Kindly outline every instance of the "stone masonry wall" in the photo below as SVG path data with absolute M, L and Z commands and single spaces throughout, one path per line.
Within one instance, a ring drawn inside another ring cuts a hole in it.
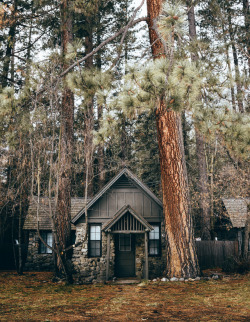
M 106 280 L 106 265 L 107 243 L 107 235 L 102 233 L 102 257 L 90 258 L 88 256 L 88 241 L 86 241 L 74 249 L 72 260 L 74 271 L 74 278 L 76 282 L 81 283 L 101 282 Z M 161 256 L 153 257 L 149 256 L 149 277 L 150 279 L 162 276 L 166 266 L 166 243 L 165 238 L 164 227 L 162 224 L 161 231 Z M 135 254 L 136 278 L 143 279 L 145 275 L 145 253 L 144 234 L 137 234 L 135 239 L 136 245 Z M 110 261 L 109 274 L 110 278 L 114 277 L 115 257 L 115 248 L 114 237 L 111 233 L 110 252 Z M 86 229 L 86 224 L 82 223 L 76 226 L 76 243 L 84 240 Z
M 73 253 L 72 262 L 74 269 L 74 280 L 79 283 L 101 282 L 106 280 L 106 265 L 107 243 L 107 238 L 106 234 L 102 232 L 102 246 L 101 257 L 88 258 L 88 242 L 87 240 L 82 244 L 75 248 Z M 114 264 L 115 254 L 114 239 L 111 234 L 110 249 L 110 268 L 109 272 L 110 276 L 114 276 Z M 84 241 L 86 230 L 86 223 L 82 223 L 76 226 L 76 244 L 80 241 Z
M 30 231 L 29 234 L 29 240 L 27 258 L 25 263 L 24 270 L 29 271 L 53 271 L 54 264 L 53 261 L 53 254 L 40 254 L 39 251 L 39 238 L 36 231 Z
M 82 283 L 101 282 L 106 280 L 106 265 L 107 243 L 107 234 L 102 233 L 102 257 L 90 258 L 88 256 L 88 241 L 84 241 L 86 229 L 86 223 L 82 223 L 76 226 L 76 243 L 81 241 L 84 242 L 74 249 L 72 259 L 74 274 L 74 280 L 78 283 Z M 52 271 L 54 266 L 53 261 L 53 254 L 39 254 L 39 239 L 36 232 L 31 231 L 29 234 L 29 238 L 28 253 L 25 265 L 25 270 L 30 271 Z M 161 229 L 161 256 L 153 257 L 149 256 L 149 279 L 151 279 L 162 276 L 166 266 L 166 243 L 163 223 Z M 145 255 L 144 234 L 137 234 L 135 238 L 136 245 L 135 252 L 136 278 L 143 279 L 145 275 Z M 110 259 L 109 276 L 114 278 L 115 256 L 115 250 L 114 235 L 111 234 L 110 249 Z
M 166 260 L 167 256 L 166 241 L 164 224 L 163 222 L 161 225 L 161 256 L 149 256 L 149 279 L 151 279 L 163 276 L 166 269 Z

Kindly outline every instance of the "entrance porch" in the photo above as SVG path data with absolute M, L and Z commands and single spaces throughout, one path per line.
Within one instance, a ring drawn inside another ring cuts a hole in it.
M 154 229 L 142 216 L 137 214 L 128 204 L 120 209 L 114 217 L 102 229 L 107 236 L 106 274 L 106 281 L 108 281 L 110 277 L 110 263 L 111 241 L 111 237 L 114 241 L 115 247 L 115 264 L 114 271 L 115 277 L 138 277 L 147 279 L 149 278 L 148 255 L 148 233 Z M 142 260 L 141 256 L 143 256 L 143 272 L 141 272 L 141 264 Z

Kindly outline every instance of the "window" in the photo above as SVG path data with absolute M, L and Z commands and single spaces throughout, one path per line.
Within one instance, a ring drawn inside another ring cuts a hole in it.
M 89 256 L 92 257 L 97 257 L 101 256 L 101 225 L 90 225 L 89 238 Z
M 129 234 L 120 234 L 119 237 L 119 251 L 131 251 L 131 235 Z
M 42 238 L 48 245 L 52 247 L 53 243 L 53 241 L 52 232 L 46 232 L 42 231 L 40 234 Z M 40 248 L 39 253 L 44 254 L 48 254 L 52 253 L 52 250 L 43 244 L 41 240 L 40 243 Z
M 154 229 L 149 234 L 149 255 L 154 256 L 159 256 L 160 254 L 160 226 L 158 225 L 151 225 Z

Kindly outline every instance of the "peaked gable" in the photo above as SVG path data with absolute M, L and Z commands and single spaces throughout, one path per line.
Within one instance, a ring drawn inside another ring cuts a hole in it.
M 151 231 L 153 230 L 153 227 L 140 215 L 135 212 L 130 206 L 131 205 L 125 205 L 115 214 L 114 218 L 113 218 L 104 226 L 102 230 L 106 232 L 115 229 L 117 225 L 123 218 L 127 219 L 125 221 L 121 223 L 119 231 L 123 230 L 132 232 L 134 231 L 138 232 L 138 230 Z M 130 216 L 127 215 L 129 214 Z
M 231 221 L 233 228 L 244 228 L 246 224 L 247 216 L 247 208 L 250 201 L 250 199 L 236 198 L 227 199 L 223 198 L 222 200 L 225 206 L 228 215 Z
M 99 191 L 87 205 L 87 210 L 95 204 L 108 190 L 112 188 L 120 185 L 124 185 L 128 188 L 131 183 L 131 187 L 135 187 L 142 191 L 150 198 L 161 208 L 163 208 L 162 202 L 158 199 L 150 189 L 137 177 L 129 170 L 126 168 L 124 168 Z M 85 207 L 71 220 L 74 224 L 84 215 L 85 211 Z M 128 180 L 123 180 L 123 178 L 125 178 Z

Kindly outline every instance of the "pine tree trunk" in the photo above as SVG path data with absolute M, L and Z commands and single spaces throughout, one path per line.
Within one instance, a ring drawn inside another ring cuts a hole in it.
M 243 100 L 242 94 L 241 83 L 239 67 L 238 56 L 235 44 L 234 33 L 232 24 L 232 20 L 230 10 L 230 8 L 228 8 L 228 18 L 229 32 L 231 43 L 232 48 L 234 65 L 235 69 L 235 79 L 237 91 L 237 95 L 238 107 L 240 113 L 244 113 Z
M 198 165 L 199 180 L 198 184 L 199 190 L 199 200 L 201 212 L 201 238 L 204 240 L 211 240 L 211 236 L 210 232 L 211 228 L 209 208 L 209 200 L 208 181 L 207 168 L 206 164 L 205 151 L 205 145 L 203 135 L 197 130 L 195 130 L 196 142 L 197 163 Z M 188 11 L 189 32 L 189 36 L 191 40 L 196 39 L 196 29 L 195 18 L 194 7 L 191 0 L 187 1 Z M 196 54 L 192 54 L 192 60 L 197 62 L 198 57 Z
M 199 275 L 199 270 L 193 235 L 192 221 L 189 209 L 188 198 L 188 190 L 185 166 L 184 151 L 182 144 L 182 140 L 180 128 L 181 120 L 179 114 L 167 108 L 161 100 L 156 107 L 156 118 L 159 150 L 163 199 L 167 242 L 168 240 L 167 267 L 166 272 L 169 277 L 193 277 Z M 153 57 L 156 58 L 164 56 L 164 49 L 162 44 L 153 28 L 154 19 L 159 15 L 161 8 L 162 0 L 147 0 L 149 33 Z
M 93 113 L 94 97 L 86 108 L 84 115 L 84 145 L 85 167 L 85 182 L 88 182 L 88 187 L 84 187 L 88 192 L 88 196 L 93 196 L 94 192 L 93 179 L 94 175 L 93 164 L 93 141 L 94 119 L 94 111 Z M 85 55 L 89 54 L 93 49 L 93 32 L 91 27 L 91 22 L 92 21 L 88 22 L 89 27 L 88 34 L 85 38 Z M 85 66 L 86 69 L 90 69 L 93 68 L 93 56 L 86 59 Z
M 104 152 L 104 148 L 102 144 L 99 144 L 98 147 L 98 185 L 99 187 L 103 187 L 105 183 L 105 169 Z M 98 130 L 100 127 L 100 122 L 102 118 L 103 110 L 103 106 L 98 106 Z
M 16 16 L 15 18 L 17 7 L 17 0 L 14 0 L 13 3 L 13 8 L 11 16 L 11 23 L 8 36 L 6 49 L 5 56 L 3 60 L 3 70 L 1 80 L 2 89 L 8 85 L 8 76 L 10 67 L 11 59 L 14 53 L 13 54 L 14 45 L 16 30 L 16 20 L 15 22 Z
M 245 43 L 246 41 L 246 48 L 248 56 L 248 61 L 249 75 L 250 73 L 250 41 L 249 34 L 250 22 L 250 18 L 249 1 L 247 0 L 243 0 L 243 11 L 245 23 L 245 29 L 246 33 L 245 34 L 246 38 Z
M 104 157 L 105 159 L 104 147 L 102 143 L 98 145 L 98 152 L 97 150 L 98 156 L 98 187 L 103 187 L 105 183 L 105 162 Z M 103 116 L 103 107 L 102 105 L 98 105 L 98 115 L 97 126 L 97 130 L 99 130 L 101 125 L 101 121 Z M 96 56 L 96 64 L 97 68 L 101 71 L 102 65 L 102 61 L 101 52 L 99 51 Z M 101 37 L 100 32 L 101 34 L 101 29 L 100 27 L 97 31 L 97 47 L 101 42 Z M 101 16 L 99 12 L 98 14 L 98 20 L 99 24 L 101 20 Z
M 249 241 L 250 225 L 250 214 L 249 209 L 250 205 L 248 203 L 247 208 L 247 216 L 244 231 L 243 249 L 243 253 L 242 254 L 244 259 L 248 260 L 249 246 Z
M 71 244 L 71 226 L 70 222 L 71 218 L 71 184 L 72 170 L 73 136 L 74 106 L 74 97 L 72 91 L 67 86 L 67 85 L 64 79 L 64 87 L 62 96 L 61 117 L 61 129 L 59 159 L 59 173 L 58 194 L 58 198 L 56 216 L 56 220 L 57 234 L 59 242 L 59 253 L 60 253 Z M 72 41 L 72 23 L 69 11 L 69 0 L 63 0 L 61 9 L 62 29 L 62 39 L 63 67 L 65 70 L 68 66 L 64 59 L 67 49 L 68 44 Z M 65 273 L 66 275 L 67 282 L 72 283 L 72 273 L 70 267 L 69 260 L 67 257 L 67 253 L 61 255 L 61 259 L 64 267 L 59 267 L 59 271 Z

